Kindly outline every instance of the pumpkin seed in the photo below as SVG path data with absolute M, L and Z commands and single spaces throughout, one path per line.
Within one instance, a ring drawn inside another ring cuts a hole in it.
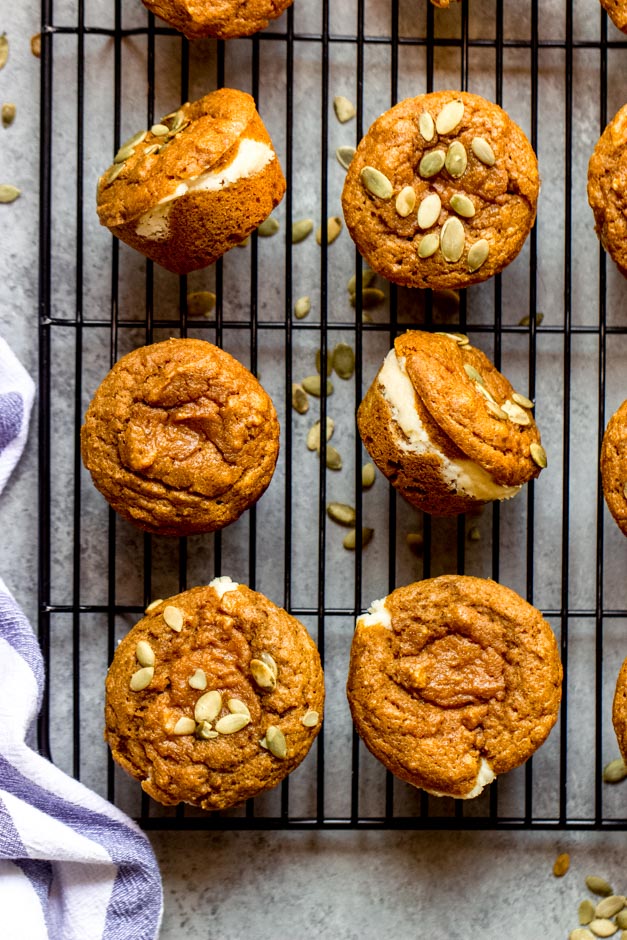
M 205 740 L 210 740 L 219 737 L 218 732 L 212 729 L 211 722 L 203 721 L 196 726 L 196 737 Z
M 481 538 L 481 534 L 480 529 L 476 526 L 472 526 L 468 532 L 468 539 L 471 541 L 479 541 Z
M 297 300 L 294 306 L 294 314 L 297 319 L 303 319 L 308 315 L 311 310 L 311 300 L 309 296 L 303 296 Z
M 266 690 L 273 690 L 276 686 L 276 676 L 268 665 L 260 659 L 252 659 L 250 663 L 250 671 L 255 682 L 259 688 Z
M 312 219 L 306 218 L 295 221 L 292 225 L 292 243 L 295 244 L 302 241 L 313 231 L 314 223 Z
M 616 919 L 617 926 L 623 930 L 627 929 L 627 910 L 623 910 L 617 914 Z
M 352 506 L 342 503 L 332 502 L 327 505 L 327 514 L 333 521 L 341 525 L 350 526 L 354 526 L 356 518 L 356 510 Z
M 493 150 L 489 143 L 482 137 L 473 137 L 471 144 L 471 150 L 480 162 L 490 167 L 494 165 L 495 161 L 495 155 Z
M 40 58 L 41 54 L 41 34 L 37 33 L 32 36 L 30 42 L 31 52 L 36 58 Z
M 112 183 L 120 174 L 124 168 L 124 164 L 120 163 L 113 166 L 109 173 L 107 177 L 106 184 L 108 185 Z
M 456 179 L 460 178 L 464 173 L 467 167 L 467 154 L 463 144 L 457 140 L 451 143 L 448 148 L 445 161 L 445 165 L 447 170 L 452 177 Z
M 207 317 L 214 310 L 216 302 L 216 294 L 210 291 L 199 291 L 187 293 L 187 312 L 190 317 L 198 317 L 202 316 Z
M 310 375 L 301 380 L 301 385 L 307 393 L 316 397 L 321 397 L 321 379 L 320 375 Z M 330 380 L 327 379 L 326 383 L 325 392 L 327 396 L 333 394 L 333 386 Z
M 523 395 L 517 392 L 513 392 L 511 397 L 514 402 L 518 404 L 522 407 L 528 409 L 534 409 L 534 403 L 530 399 Z
M 521 326 L 529 326 L 531 321 L 530 315 L 526 315 L 521 318 L 518 325 Z M 536 324 L 539 326 L 542 322 L 544 318 L 544 314 L 540 312 L 536 312 Z
M 222 696 L 220 692 L 215 689 L 205 693 L 196 700 L 194 711 L 194 716 L 197 722 L 205 721 L 212 722 L 217 718 L 222 708 Z
M 350 345 L 341 342 L 336 345 L 331 355 L 332 368 L 341 379 L 348 380 L 353 376 L 355 368 L 355 353 Z
M 151 126 L 150 131 L 153 135 L 158 137 L 167 135 L 170 129 L 169 130 L 168 126 L 162 123 L 156 123 Z
M 343 540 L 343 545 L 346 550 L 356 550 L 356 529 L 351 529 L 346 535 Z M 374 533 L 374 529 L 367 527 L 362 527 L 362 549 L 366 547 L 371 540 Z
M 553 874 L 557 877 L 563 877 L 569 869 L 570 865 L 570 857 L 568 853 L 561 853 L 556 859 L 553 866 Z
M 184 623 L 184 619 L 182 611 L 176 607 L 167 605 L 163 612 L 163 618 L 165 622 L 170 628 L 176 632 L 181 632 Z
M 603 938 L 611 937 L 616 933 L 618 929 L 617 925 L 608 919 L 599 919 L 595 918 L 588 924 L 589 929 L 595 936 Z
M 145 613 L 148 614 L 155 610 L 159 606 L 163 603 L 163 599 L 154 599 L 145 609 Z
M 306 441 L 307 448 L 312 451 L 318 451 L 320 448 L 320 422 L 318 419 L 309 430 Z M 333 419 L 327 416 L 326 421 L 326 440 L 329 441 L 333 435 L 334 429 L 334 423 Z
M 461 347 L 465 346 L 469 344 L 469 340 L 467 336 L 463 334 L 437 331 L 433 334 L 446 337 L 454 341 Z M 446 294 L 451 295 L 450 299 L 457 307 L 459 304 L 459 293 L 452 291 L 438 291 L 433 294 Z
M 362 309 L 369 309 L 377 306 L 384 302 L 386 296 L 384 292 L 377 288 L 373 288 L 369 287 L 362 290 Z M 356 305 L 356 294 L 351 294 L 350 299 L 351 304 L 354 308 Z
M 16 108 L 15 104 L 9 103 L 2 104 L 1 116 L 3 127 L 7 128 L 13 124 L 16 113 Z
M 130 689 L 135 692 L 143 690 L 150 685 L 154 675 L 154 666 L 145 666 L 132 674 L 130 681 Z
M 297 413 L 304 414 L 309 410 L 309 402 L 307 394 L 302 386 L 297 383 L 292 383 L 292 406 Z
M 196 722 L 188 717 L 184 716 L 179 718 L 172 730 L 172 733 L 179 736 L 193 734 L 196 729 Z
M 149 643 L 144 640 L 140 640 L 136 646 L 135 654 L 138 662 L 142 667 L 150 667 L 155 665 L 155 655 L 153 650 Z
M 122 146 L 117 152 L 113 160 L 114 164 L 124 163 L 129 158 L 134 155 L 135 151 L 132 146 Z
M 435 131 L 435 124 L 430 112 L 422 112 L 419 119 L 419 129 L 422 137 L 428 142 L 429 142 L 433 139 Z
M 438 220 L 441 210 L 441 201 L 438 193 L 431 193 L 424 198 L 421 202 L 418 209 L 417 218 L 418 226 L 422 229 L 427 229 L 435 225 Z
M 232 714 L 239 714 L 246 715 L 250 719 L 251 717 L 249 708 L 242 700 L 235 698 L 230 698 L 227 702 L 227 707 Z
M 316 370 L 321 376 L 322 372 L 321 367 L 322 357 L 321 350 L 317 349 L 315 356 L 315 362 Z M 331 356 L 327 355 L 326 372 L 327 376 L 331 374 L 332 369 Z
M 438 249 L 440 242 L 440 236 L 436 233 L 430 233 L 421 238 L 418 248 L 418 256 L 422 259 L 430 258 Z
M 333 100 L 333 107 L 337 118 L 341 123 L 345 123 L 354 117 L 356 112 L 354 105 L 349 99 L 344 96 L 335 96 Z
M 443 150 L 434 150 L 425 154 L 422 158 L 419 165 L 419 173 L 422 178 L 431 178 L 441 171 L 444 166 L 446 155 Z
M 468 252 L 467 261 L 469 272 L 473 273 L 479 269 L 484 264 L 488 257 L 489 253 L 489 242 L 485 239 L 480 239 L 471 246 Z
M 284 760 L 287 756 L 287 746 L 285 737 L 281 729 L 272 725 L 267 728 L 265 737 L 268 750 L 276 757 Z
M 456 99 L 446 104 L 441 110 L 436 118 L 435 124 L 436 130 L 439 135 L 446 135 L 453 131 L 462 120 L 464 113 L 464 105 L 462 100 Z
M 496 405 L 496 402 L 492 395 L 486 387 L 480 382 L 475 381 L 476 391 L 480 393 L 488 401 Z
M 621 911 L 622 911 L 625 906 L 625 897 L 613 895 L 605 898 L 597 904 L 595 911 L 595 917 L 608 919 L 613 917 Z
M 327 244 L 330 245 L 339 237 L 342 229 L 342 220 L 338 217 L 332 217 L 327 220 Z M 319 227 L 316 231 L 316 240 L 318 245 L 322 245 L 322 227 Z
M 584 926 L 590 923 L 594 917 L 595 909 L 593 902 L 588 899 L 584 899 L 580 904 L 578 910 L 578 915 L 579 923 Z
M 361 480 L 362 488 L 368 489 L 374 484 L 376 477 L 375 465 L 370 462 L 364 464 L 362 468 Z
M 331 470 L 338 471 L 342 469 L 342 459 L 340 454 L 334 446 L 330 445 L 326 448 L 326 467 Z
M 347 171 L 356 152 L 356 148 L 346 145 L 344 145 L 337 148 L 335 152 L 337 160 L 344 169 Z
M 396 210 L 399 215 L 404 218 L 410 215 L 414 208 L 416 203 L 416 194 L 414 188 L 411 186 L 405 186 L 399 193 L 396 199 Z
M 258 226 L 257 231 L 258 235 L 262 237 L 270 237 L 275 235 L 280 230 L 280 223 L 276 218 L 269 216 Z
M 463 367 L 468 377 L 473 381 L 478 383 L 483 386 L 485 382 L 483 378 L 479 372 L 469 363 L 465 363 Z
M 360 176 L 363 185 L 371 194 L 382 199 L 387 200 L 391 198 L 393 191 L 392 184 L 386 175 L 377 169 L 368 165 L 362 168 Z
M 585 880 L 585 884 L 592 893 L 601 896 L 609 896 L 613 894 L 612 888 L 606 880 L 597 876 L 587 876 Z
M 541 444 L 534 442 L 530 445 L 530 454 L 533 461 L 542 469 L 547 468 L 547 456 L 545 451 Z
M 491 400 L 486 400 L 486 407 L 490 414 L 497 419 L 502 421 L 507 420 L 507 415 L 495 402 Z
M 259 657 L 265 664 L 269 666 L 276 679 L 278 675 L 278 667 L 274 659 L 270 654 L 266 652 L 262 652 Z
M 406 544 L 414 554 L 421 555 L 422 553 L 424 542 L 424 536 L 420 533 L 406 533 Z
M 627 775 L 627 767 L 622 759 L 619 758 L 612 761 L 605 766 L 603 770 L 603 781 L 607 783 L 616 783 L 622 781 Z M 608 917 L 613 915 L 604 915 Z
M 530 416 L 525 410 L 508 399 L 501 406 L 503 411 L 505 411 L 511 421 L 516 424 L 522 426 L 528 426 L 530 423 Z
M 361 277 L 362 285 L 362 290 L 370 287 L 376 278 L 376 273 L 367 267 L 363 269 Z M 356 294 L 356 276 L 354 273 L 348 281 L 347 288 L 349 294 Z
M 0 37 L 0 70 L 4 68 L 7 62 L 9 54 L 9 41 L 4 31 Z
M 444 224 L 441 233 L 441 249 L 442 255 L 447 262 L 452 263 L 459 261 L 464 250 L 465 234 L 463 226 L 457 217 L 449 217 Z
M 248 725 L 251 721 L 250 715 L 242 713 L 232 713 L 220 718 L 215 725 L 215 730 L 220 734 L 232 734 L 238 732 Z
M 451 208 L 459 215 L 465 218 L 472 218 L 475 214 L 475 206 L 471 199 L 463 194 L 457 193 L 451 197 L 450 202 Z
M 319 713 L 315 710 L 308 710 L 301 719 L 301 723 L 306 727 L 314 727 L 318 725 L 319 719 Z
M 188 678 L 188 685 L 192 688 L 199 691 L 205 691 L 207 684 L 207 680 L 205 672 L 200 668 L 195 670 L 193 675 Z
M 569 940 L 594 940 L 594 936 L 591 931 L 585 928 L 577 928 L 569 933 Z
M 14 202 L 20 195 L 21 191 L 13 185 L 7 184 L 0 184 L 0 203 L 6 204 Z
M 144 149 L 144 155 L 149 156 L 156 153 L 160 150 L 160 144 L 153 144 Z
M 263 749 L 268 750 L 268 747 L 267 742 L 265 737 L 259 740 L 259 744 Z

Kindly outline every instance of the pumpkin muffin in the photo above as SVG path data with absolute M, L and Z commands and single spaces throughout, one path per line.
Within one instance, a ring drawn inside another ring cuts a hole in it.
M 602 443 L 600 464 L 604 497 L 607 505 L 616 523 L 624 534 L 627 535 L 627 401 L 625 401 L 611 417 L 604 434 Z
M 610 254 L 623 276 L 627 276 L 627 105 L 624 105 L 605 129 L 596 145 L 588 165 L 588 201 L 593 211 L 595 222 L 595 230 L 604 249 Z
M 627 33 L 627 4 L 626 0 L 600 0 L 602 6 L 606 11 L 616 27 L 620 30 Z
M 218 38 L 227 39 L 251 35 L 268 26 L 269 21 L 277 18 L 292 4 L 293 0 L 141 0 L 147 9 L 178 30 L 190 39 L 212 36 Z
M 547 464 L 531 409 L 534 403 L 518 393 L 480 350 L 470 345 L 465 335 L 409 331 L 396 339 L 358 410 L 357 421 L 362 440 L 373 461 L 407 501 L 420 510 L 436 515 L 452 515 L 468 511 L 488 501 L 510 499 Z
M 554 634 L 539 612 L 513 591 L 494 582 L 473 577 L 449 575 L 414 583 L 396 590 L 358 618 L 351 651 L 347 693 L 356 730 L 374 756 L 401 779 L 434 795 L 468 799 L 476 797 L 495 777 L 524 763 L 545 740 L 556 720 L 561 698 L 562 669 Z
M 482 281 L 503 270 L 518 254 L 534 223 L 539 186 L 537 159 L 524 133 L 501 108 L 479 96 L 457 91 L 441 91 L 404 100 L 378 118 L 361 141 L 348 170 L 341 200 L 349 233 L 371 268 L 390 281 L 406 286 L 424 288 L 458 288 Z
M 239 244 L 265 220 L 285 194 L 285 180 L 271 141 L 250 95 L 234 89 L 220 89 L 165 116 L 148 130 L 138 132 L 120 147 L 111 167 L 100 177 L 97 194 L 97 206 L 100 222 L 119 238 L 173 273 L 184 274 L 211 264 L 232 247 Z
M 225 809 L 276 785 L 302 762 L 320 729 L 324 699 L 324 680 L 318 651 L 303 624 L 260 594 L 221 576 L 209 584 L 149 605 L 145 616 L 119 644 L 106 679 L 105 735 L 115 760 L 156 800 L 167 805 L 183 801 L 208 810 Z
M 232 523 L 262 495 L 272 478 L 279 450 L 279 426 L 273 403 L 255 377 L 231 355 L 206 341 L 193 339 L 172 339 L 129 352 L 114 366 L 98 388 L 87 411 L 81 433 L 81 455 L 97 489 L 121 516 L 150 533 L 175 536 L 214 531 Z

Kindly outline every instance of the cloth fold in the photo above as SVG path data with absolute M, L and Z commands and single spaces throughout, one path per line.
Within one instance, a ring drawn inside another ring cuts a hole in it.
M 154 940 L 158 935 L 162 913 L 162 890 L 158 866 L 148 839 L 124 813 L 64 773 L 29 747 L 26 742 L 41 706 L 45 676 L 43 658 L 31 626 L 0 579 L 0 936 L 5 940 Z M 35 385 L 6 344 L 0 338 L 0 493 L 20 456 L 26 440 Z

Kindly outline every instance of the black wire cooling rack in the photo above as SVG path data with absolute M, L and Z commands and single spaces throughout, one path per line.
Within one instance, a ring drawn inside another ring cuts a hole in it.
M 437 12 L 426 0 L 301 0 L 263 33 L 242 41 L 190 43 L 145 12 L 138 1 L 42 0 L 41 125 L 39 532 L 39 631 L 49 676 L 40 729 L 41 751 L 151 828 L 419 828 L 626 829 L 624 790 L 602 784 L 601 769 L 617 752 L 609 718 L 613 685 L 626 648 L 625 542 L 604 509 L 598 478 L 598 451 L 606 419 L 624 397 L 625 284 L 598 247 L 585 197 L 585 170 L 591 149 L 608 119 L 627 97 L 627 43 L 594 1 L 467 0 Z M 113 765 L 102 741 L 103 678 L 117 641 L 154 596 L 164 596 L 229 572 L 302 618 L 317 639 L 328 679 L 325 728 L 304 765 L 275 791 L 225 815 L 165 809 L 151 802 Z M 471 803 L 432 798 L 395 780 L 370 757 L 352 731 L 343 691 L 353 618 L 375 598 L 404 583 L 448 571 L 483 575 L 507 583 L 540 607 L 559 637 L 565 673 L 562 715 L 548 742 L 525 767 L 506 776 Z M 484 94 L 509 109 L 527 131 L 539 156 L 543 186 L 538 221 L 520 257 L 502 275 L 455 298 L 387 286 L 385 305 L 362 315 L 361 261 L 346 234 L 329 246 L 325 221 L 338 213 L 342 174 L 334 155 L 336 145 L 356 143 L 375 116 L 406 95 L 455 86 Z M 240 522 L 219 534 L 186 540 L 159 540 L 133 530 L 104 505 L 80 466 L 79 432 L 85 408 L 104 372 L 128 349 L 172 335 L 199 335 L 235 351 L 271 392 L 282 423 L 280 467 L 267 494 Z M 537 403 L 537 415 L 551 463 L 547 471 L 512 503 L 490 506 L 476 519 L 434 520 L 409 510 L 380 477 L 367 494 L 359 485 L 364 454 L 354 428 L 353 413 L 393 337 L 409 326 L 443 328 L 466 331 Z M 188 98 L 228 84 L 251 90 L 272 133 L 288 180 L 279 235 L 235 249 L 208 271 L 181 280 L 162 272 L 98 229 L 92 189 L 121 140 Z M 313 371 L 313 352 L 319 347 L 322 371 L 337 339 L 349 341 L 356 351 L 356 376 L 302 417 L 289 407 L 292 382 Z M 310 419 L 329 414 L 345 429 L 343 480 L 306 452 L 303 441 Z M 375 538 L 363 552 L 347 553 L 324 508 L 338 493 L 357 507 L 357 529 L 376 518 Z M 200 321 L 187 315 L 186 294 L 200 285 L 216 290 L 215 318 Z M 291 222 L 307 214 L 322 227 L 321 243 L 291 244 Z M 356 120 L 340 127 L 331 109 L 334 94 L 346 94 L 356 102 Z M 312 292 L 315 312 L 299 321 L 292 312 L 297 297 Z M 423 534 L 422 556 L 411 555 L 404 537 L 411 531 Z M 357 272 L 355 309 L 347 301 L 345 281 Z

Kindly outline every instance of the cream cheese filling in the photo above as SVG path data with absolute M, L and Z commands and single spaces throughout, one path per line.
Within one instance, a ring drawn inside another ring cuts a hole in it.
M 392 623 L 390 611 L 386 607 L 386 598 L 373 601 L 369 608 L 367 613 L 361 615 L 357 620 L 356 626 L 370 627 L 380 625 L 388 629 L 392 629 Z
M 222 576 L 214 578 L 209 584 L 209 587 L 213 587 L 220 599 L 228 592 L 237 590 L 239 583 L 232 581 L 229 576 Z
M 276 157 L 272 148 L 264 142 L 244 137 L 240 142 L 234 158 L 228 165 L 217 171 L 210 170 L 181 181 L 171 193 L 162 199 L 153 207 L 139 217 L 136 227 L 136 234 L 141 237 L 153 240 L 160 240 L 168 237 L 169 229 L 168 217 L 174 201 L 189 192 L 202 191 L 216 192 L 232 185 L 241 180 L 257 175 Z
M 475 784 L 471 790 L 459 798 L 464 800 L 473 799 L 479 795 L 487 785 L 497 778 L 488 761 L 482 757 L 479 769 L 475 780 Z M 451 796 L 448 794 L 424 789 L 431 795 L 441 797 Z
M 378 381 L 381 392 L 391 408 L 393 419 L 405 436 L 406 440 L 400 439 L 397 444 L 401 449 L 420 454 L 435 454 L 441 462 L 441 476 L 453 492 L 483 501 L 510 499 L 520 491 L 521 486 L 505 486 L 498 484 L 486 470 L 473 460 L 467 459 L 455 461 L 448 458 L 431 440 L 415 408 L 415 391 L 406 370 L 405 357 L 398 357 L 393 348 L 387 355 L 379 373 Z

